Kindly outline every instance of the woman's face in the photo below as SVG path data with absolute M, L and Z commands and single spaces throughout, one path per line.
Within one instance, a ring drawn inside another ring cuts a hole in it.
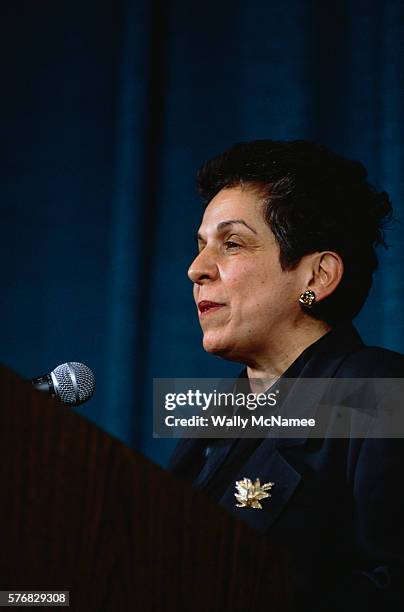
M 284 344 L 304 315 L 298 302 L 299 295 L 306 289 L 304 274 L 299 264 L 293 271 L 283 271 L 279 261 L 279 247 L 272 232 L 263 217 L 263 205 L 258 195 L 248 188 L 235 187 L 221 190 L 211 201 L 207 207 L 198 233 L 199 253 L 190 266 L 188 274 L 194 285 L 194 298 L 198 308 L 199 319 L 203 332 L 203 345 L 205 350 L 231 360 L 241 361 L 251 365 L 276 347 L 278 343 Z

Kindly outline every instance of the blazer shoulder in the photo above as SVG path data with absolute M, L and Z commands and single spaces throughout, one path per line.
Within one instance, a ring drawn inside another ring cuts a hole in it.
M 338 372 L 338 377 L 376 378 L 404 378 L 404 355 L 384 348 L 371 346 L 363 346 L 349 355 L 343 362 Z

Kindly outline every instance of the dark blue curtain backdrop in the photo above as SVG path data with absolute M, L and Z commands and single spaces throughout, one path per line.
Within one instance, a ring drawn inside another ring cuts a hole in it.
M 340 153 L 366 163 L 372 181 L 390 192 L 398 220 L 403 219 L 403 168 L 404 82 L 403 65 L 404 5 L 401 1 L 341 0 L 335 4 L 311 0 L 207 0 L 203 2 L 134 0 L 15 1 L 2 8 L 1 126 L 3 159 L 1 165 L 2 290 L 1 297 L 1 361 L 28 378 L 46 372 L 65 360 L 85 361 L 95 370 L 98 386 L 94 399 L 80 412 L 163 465 L 173 444 L 152 437 L 152 377 L 217 376 L 233 375 L 240 368 L 205 354 L 186 272 L 195 250 L 194 238 L 202 210 L 194 189 L 194 176 L 201 162 L 236 141 L 266 137 L 278 139 L 308 138 L 325 144 Z M 403 226 L 398 222 L 389 234 L 390 250 L 383 254 L 370 299 L 356 322 L 366 341 L 404 352 L 404 263 Z

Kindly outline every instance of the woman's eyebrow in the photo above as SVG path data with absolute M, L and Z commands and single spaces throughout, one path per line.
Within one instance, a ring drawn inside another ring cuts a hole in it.
M 241 219 L 231 219 L 224 221 L 220 222 L 217 226 L 217 231 L 219 232 L 231 225 L 237 224 L 241 224 L 245 226 L 248 229 L 255 234 L 257 234 L 257 232 L 243 220 Z
M 257 234 L 257 232 L 243 220 L 241 219 L 229 219 L 231 220 L 226 220 L 219 223 L 216 228 L 218 233 L 222 232 L 225 229 L 232 225 L 241 224 L 245 226 L 248 229 L 255 234 Z M 199 231 L 197 235 L 197 240 L 200 241 L 205 242 L 205 240 Z

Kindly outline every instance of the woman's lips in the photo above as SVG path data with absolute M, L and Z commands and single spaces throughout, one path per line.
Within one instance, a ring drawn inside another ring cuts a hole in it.
M 198 303 L 199 316 L 205 316 L 210 313 L 219 309 L 225 305 L 223 304 L 204 300 Z

